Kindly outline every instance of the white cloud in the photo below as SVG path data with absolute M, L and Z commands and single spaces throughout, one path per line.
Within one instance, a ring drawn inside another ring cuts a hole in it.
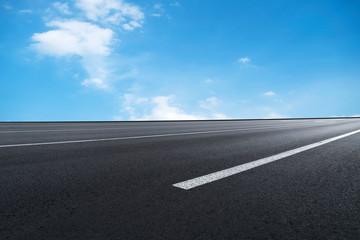
M 50 10 L 50 20 L 45 25 L 53 29 L 46 32 L 33 34 L 32 39 L 34 43 L 30 45 L 41 54 L 56 57 L 81 56 L 80 62 L 88 73 L 89 77 L 81 82 L 83 86 L 93 86 L 102 89 L 110 88 L 109 81 L 109 77 L 112 71 L 108 69 L 113 61 L 111 57 L 112 50 L 111 45 L 120 40 L 114 39 L 116 28 L 114 24 L 121 26 L 123 29 L 131 31 L 142 26 L 144 18 L 144 15 L 138 6 L 124 2 L 123 0 L 75 0 L 75 5 L 86 14 L 74 16 L 74 19 L 62 19 L 57 16 L 54 16 L 54 12 Z M 70 11 L 68 3 L 55 2 L 53 5 L 60 13 L 67 15 L 82 12 L 76 11 Z M 126 77 L 127 73 L 122 76 L 117 76 L 116 79 Z M 51 19 L 57 19 L 52 21 Z
M 162 4 L 155 4 L 153 8 L 156 9 L 162 9 Z
M 122 97 L 123 101 L 123 111 L 124 111 L 130 114 L 130 119 L 133 120 L 188 120 L 205 119 L 202 116 L 185 113 L 180 107 L 174 104 L 175 97 L 174 95 L 166 96 L 157 96 L 150 99 L 142 97 L 139 97 L 133 94 L 126 94 Z
M 207 78 L 209 79 L 205 79 L 205 83 L 212 83 L 213 81 L 214 80 Z
M 125 94 L 121 99 L 123 100 L 122 107 L 123 107 L 123 111 L 127 112 L 130 114 L 130 118 L 131 120 L 135 120 L 137 119 L 136 114 L 136 109 L 135 105 L 146 103 L 149 101 L 147 98 L 141 97 L 137 97 L 136 95 L 132 94 Z
M 351 116 L 347 115 L 332 115 L 328 117 L 332 118 L 340 118 L 355 117 L 360 117 L 360 114 L 356 114 L 354 115 L 349 115 Z
M 33 42 L 32 47 L 42 54 L 56 57 L 73 56 L 78 56 L 82 57 L 81 62 L 83 66 L 90 76 L 82 82 L 82 86 L 91 86 L 103 89 L 109 88 L 109 85 L 106 83 L 108 75 L 110 71 L 107 70 L 105 57 L 111 54 L 110 45 L 113 39 L 113 31 L 110 29 L 105 29 L 93 24 L 86 22 L 82 22 L 75 20 L 64 20 L 60 21 L 52 21 L 46 24 L 48 26 L 56 29 L 41 33 L 35 33 L 32 37 Z
M 162 4 L 155 4 L 153 7 L 154 10 L 155 8 L 155 13 L 152 13 L 151 16 L 155 17 L 159 17 L 163 16 L 164 11 L 165 12 L 164 8 Z
M 127 23 L 122 25 L 123 29 L 130 31 L 134 30 L 136 27 L 140 27 L 141 25 L 138 23 L 134 21 L 133 21 L 129 23 Z
M 114 80 L 114 78 L 111 78 L 112 70 L 111 61 L 109 64 L 109 61 L 107 57 L 98 55 L 93 55 L 95 56 L 88 56 L 84 57 L 81 61 L 81 63 L 88 74 L 89 75 L 89 79 L 101 79 L 105 85 L 107 85 L 109 89 L 111 88 L 111 84 Z M 98 85 L 99 87 L 101 89 L 105 89 L 104 87 L 100 87 L 103 85 Z M 97 86 L 97 85 L 93 85 L 93 86 Z
M 179 7 L 180 7 L 180 6 L 179 2 L 176 1 L 172 3 L 171 2 L 170 6 Z
M 122 98 L 122 112 L 127 112 L 130 116 L 130 120 L 190 120 L 213 119 L 227 119 L 228 117 L 224 114 L 216 111 L 216 107 L 219 105 L 220 101 L 214 97 L 210 97 L 202 101 L 199 101 L 199 107 L 204 110 L 196 114 L 192 113 L 186 113 L 180 106 L 175 103 L 175 95 L 163 96 L 157 96 L 150 99 L 148 98 L 139 97 L 134 94 L 125 94 Z
M 219 103 L 218 99 L 215 97 L 210 97 L 205 100 L 199 102 L 199 106 L 202 108 L 210 110 L 214 110 L 214 109 Z
M 121 0 L 76 0 L 76 6 L 80 9 L 85 12 L 86 16 L 88 19 L 96 22 L 109 23 L 117 25 L 121 25 L 124 29 L 129 31 L 133 30 L 138 27 L 141 27 L 144 19 L 144 15 L 138 6 L 132 4 L 126 3 Z
M 228 119 L 228 118 L 225 114 L 221 113 L 215 113 L 212 115 L 213 119 Z
M 155 105 L 151 111 L 151 113 L 149 114 L 144 115 L 140 120 L 193 120 L 204 119 L 204 117 L 185 113 L 183 110 L 176 106 L 172 105 L 175 97 L 173 95 L 169 96 L 159 96 L 152 98 L 151 102 Z
M 151 16 L 156 17 L 161 17 L 162 15 L 158 13 L 154 13 L 152 14 L 151 15 Z
M 13 7 L 10 5 L 6 3 L 2 5 L 4 6 L 3 7 L 7 10 L 11 10 Z
M 288 116 L 284 115 L 274 112 L 270 112 L 265 118 L 269 119 L 276 118 L 288 118 Z
M 265 96 L 274 96 L 277 94 L 272 91 L 269 91 L 262 94 Z
M 109 88 L 109 87 L 105 82 L 103 79 L 95 78 L 91 78 L 93 79 L 85 79 L 81 84 L 85 86 L 93 86 L 98 88 L 105 89 Z
M 22 14 L 29 14 L 33 12 L 31 9 L 22 9 L 24 10 L 20 10 L 19 13 Z
M 77 55 L 81 56 L 94 55 L 101 55 L 106 56 L 110 54 L 110 50 L 109 46 L 113 36 L 113 31 L 110 29 L 105 29 L 93 24 L 86 22 L 82 22 L 75 20 L 65 20 L 61 21 L 52 21 L 46 24 L 49 27 L 53 27 L 57 29 L 42 33 L 36 33 L 32 36 L 32 40 L 37 42 L 31 45 L 40 52 L 44 54 L 58 57 L 70 55 Z
M 72 14 L 70 10 L 69 9 L 68 3 L 63 3 L 63 4 L 59 2 L 55 2 L 53 5 L 53 7 L 59 11 L 61 13 L 66 15 L 70 15 Z
M 243 58 L 239 58 L 238 61 L 239 62 L 243 63 L 247 63 L 251 61 L 248 57 L 241 57 Z
M 140 97 L 136 99 L 135 102 L 136 104 L 140 104 L 143 103 L 148 102 L 148 98 L 146 98 Z
M 226 115 L 217 111 L 217 107 L 220 105 L 220 101 L 215 97 L 210 97 L 204 100 L 200 101 L 199 102 L 199 106 L 204 109 L 206 109 L 209 113 L 210 111 L 210 118 L 213 119 L 224 119 L 228 118 Z M 208 112 L 207 116 L 209 114 Z

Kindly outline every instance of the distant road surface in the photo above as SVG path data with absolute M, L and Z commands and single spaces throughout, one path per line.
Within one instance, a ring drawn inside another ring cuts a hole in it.
M 141 239 L 327 239 L 360 239 L 360 118 L 344 119 L 260 120 L 243 121 L 95 122 L 0 123 L 0 239 Z

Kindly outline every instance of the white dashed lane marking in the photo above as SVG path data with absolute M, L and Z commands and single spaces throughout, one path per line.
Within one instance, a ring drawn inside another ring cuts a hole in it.
M 268 157 L 257 160 L 226 169 L 195 178 L 174 184 L 172 186 L 187 190 L 206 184 L 228 177 L 251 169 L 285 158 L 305 151 L 343 138 L 356 134 L 360 132 L 360 129 L 355 131 L 331 138 L 315 143 L 298 148 L 284 152 Z

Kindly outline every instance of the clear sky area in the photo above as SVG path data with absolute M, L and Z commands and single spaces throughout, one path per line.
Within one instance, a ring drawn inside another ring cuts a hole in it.
M 355 116 L 360 116 L 360 0 L 310 0 L 292 1 L 284 0 L 264 1 L 157 0 L 79 0 L 57 1 L 35 0 L 0 0 L 0 121 L 103 120 L 264 118 Z

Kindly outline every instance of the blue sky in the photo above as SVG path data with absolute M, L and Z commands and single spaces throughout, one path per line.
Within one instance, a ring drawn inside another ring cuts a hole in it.
M 164 0 L 160 1 L 82 0 L 54 1 L 36 0 L 0 0 L 0 65 L 0 121 L 93 120 L 191 119 L 257 118 L 354 116 L 360 114 L 360 2 L 354 0 L 284 1 L 236 1 Z

